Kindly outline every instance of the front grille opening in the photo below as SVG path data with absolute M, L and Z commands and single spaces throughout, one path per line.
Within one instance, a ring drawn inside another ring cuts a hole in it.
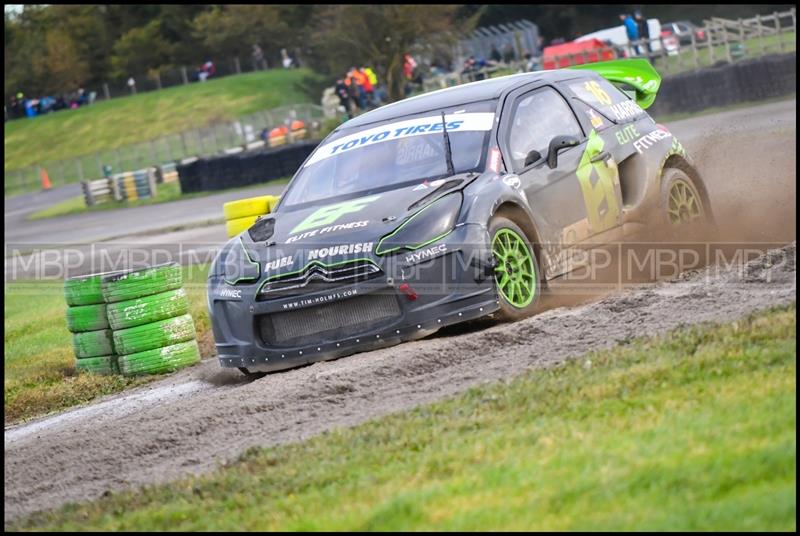
M 261 315 L 257 319 L 260 335 L 265 344 L 275 346 L 302 346 L 338 340 L 390 323 L 402 314 L 395 293 L 381 293 L 354 297 L 326 304 L 283 312 Z
M 264 284 L 259 293 L 257 299 L 273 299 L 279 297 L 285 297 L 300 293 L 306 293 L 333 288 L 329 283 L 335 283 L 337 287 L 344 283 L 356 283 L 368 280 L 381 274 L 381 269 L 370 262 L 363 261 L 346 264 L 338 267 L 325 267 L 317 265 L 313 265 L 302 273 L 277 278 Z

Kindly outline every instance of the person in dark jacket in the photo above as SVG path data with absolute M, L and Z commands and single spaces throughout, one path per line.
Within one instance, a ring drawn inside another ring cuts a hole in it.
M 650 44 L 650 34 L 648 25 L 646 20 L 643 16 L 641 12 L 637 10 L 634 15 L 634 17 L 637 27 L 638 37 L 643 45 L 644 50 L 646 50 L 649 55 L 652 50 Z

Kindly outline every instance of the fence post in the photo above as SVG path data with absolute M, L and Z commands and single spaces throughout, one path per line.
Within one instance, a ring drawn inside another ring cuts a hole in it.
M 767 50 L 765 40 L 762 38 L 763 36 L 761 17 L 758 13 L 755 18 L 756 18 L 757 36 L 758 36 L 761 50 L 761 55 L 765 55 Z
M 745 43 L 744 26 L 741 17 L 738 19 L 739 39 L 740 43 L 739 43 L 742 48 L 743 56 L 742 56 L 744 59 L 744 46 L 745 48 L 744 41 Z
M 188 85 L 188 78 L 186 68 L 185 66 L 181 66 L 181 71 L 182 81 L 184 85 Z
M 180 137 L 183 150 L 183 156 L 184 158 L 189 155 L 189 153 L 185 136 L 185 132 L 182 131 L 180 134 Z
M 235 69 L 237 74 L 241 74 L 241 67 L 240 62 L 238 57 L 235 57 L 234 60 Z
M 781 26 L 779 17 L 777 12 L 774 12 L 773 15 L 775 22 L 775 26 L 776 30 L 779 49 L 780 53 L 784 51 L 784 46 L 782 36 Z
M 79 180 L 82 181 L 84 180 L 84 174 L 81 160 L 80 158 L 76 158 L 76 165 L 78 173 Z
M 123 171 L 122 168 L 122 162 L 120 156 L 119 150 L 120 149 L 116 148 L 114 150 L 115 158 L 117 166 L 117 173 L 121 173 Z
M 699 62 L 698 58 L 697 53 L 696 39 L 695 32 L 691 32 L 691 47 L 693 58 L 694 68 L 699 70 Z
M 110 100 L 110 91 L 107 83 L 103 83 L 103 87 L 104 95 L 105 100 Z
M 161 81 L 160 74 L 159 72 L 156 72 L 156 80 L 157 89 L 160 90 L 162 89 L 162 85 Z
M 714 56 L 713 35 L 710 31 L 709 34 L 708 44 L 709 52 L 709 64 L 712 65 L 714 64 Z
M 728 63 L 732 63 L 732 58 L 730 49 L 729 34 L 727 28 L 724 28 L 724 38 L 725 50 L 726 56 Z

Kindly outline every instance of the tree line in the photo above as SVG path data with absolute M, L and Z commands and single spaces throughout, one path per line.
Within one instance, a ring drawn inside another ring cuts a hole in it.
M 305 64 L 333 80 L 353 66 L 372 65 L 393 99 L 402 94 L 402 59 L 405 52 L 420 50 L 444 63 L 451 61 L 450 46 L 459 35 L 477 27 L 527 18 L 537 24 L 546 42 L 556 37 L 570 38 L 618 23 L 617 13 L 641 8 L 646 17 L 657 17 L 663 20 L 696 20 L 711 16 L 735 17 L 788 9 L 789 5 L 611 5 L 294 5 L 26 5 L 20 13 L 5 12 L 5 99 L 21 90 L 27 95 L 57 94 L 110 81 L 121 81 L 134 74 L 151 76 L 183 65 L 198 65 L 210 58 L 250 57 L 254 45 L 259 45 L 270 67 L 279 65 L 281 48 L 292 51 Z

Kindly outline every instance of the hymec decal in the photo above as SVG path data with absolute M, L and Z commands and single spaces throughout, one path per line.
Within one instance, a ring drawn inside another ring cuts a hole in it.
M 241 299 L 241 289 L 233 289 L 224 287 L 219 289 L 218 294 L 221 297 L 232 298 L 237 299 Z
M 416 263 L 434 256 L 447 251 L 447 244 L 440 244 L 440 245 L 425 249 L 420 251 L 407 254 L 405 258 L 405 263 Z
M 318 148 L 305 164 L 305 167 L 327 158 L 370 145 L 420 135 L 443 132 L 444 128 L 440 115 L 402 121 L 369 129 L 334 140 Z M 448 132 L 477 131 L 490 131 L 494 122 L 494 113 L 488 112 L 445 115 L 445 121 Z
M 657 142 L 672 137 L 671 133 L 661 129 L 655 129 L 634 141 L 633 145 L 640 155 L 644 150 L 654 146 Z
M 360 211 L 366 206 L 378 199 L 381 195 L 373 195 L 339 203 L 328 205 L 317 210 L 307 217 L 290 231 L 290 234 L 298 233 L 333 223 L 343 215 Z
M 373 246 L 373 242 L 369 242 L 365 243 L 360 243 L 339 245 L 309 250 L 307 260 L 309 261 L 316 260 L 337 255 L 342 255 L 362 253 L 367 253 L 372 251 Z

